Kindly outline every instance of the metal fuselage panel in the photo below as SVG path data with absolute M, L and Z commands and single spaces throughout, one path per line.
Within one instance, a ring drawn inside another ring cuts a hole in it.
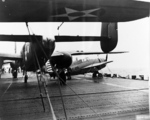
M 0 22 L 63 22 L 94 22 L 121 22 L 134 20 L 149 16 L 149 7 L 150 9 L 149 3 L 136 1 L 132 0 L 1 0 L 0 3 Z

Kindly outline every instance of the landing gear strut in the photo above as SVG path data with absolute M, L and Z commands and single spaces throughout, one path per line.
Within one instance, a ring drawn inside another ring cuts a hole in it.
M 71 80 L 72 79 L 70 74 L 68 77 L 68 80 Z
M 28 77 L 27 72 L 25 71 L 22 73 L 25 75 L 24 78 L 24 83 L 27 83 Z
M 28 77 L 28 75 L 25 75 L 24 79 L 24 83 L 27 83 Z
M 95 71 L 92 76 L 92 77 L 94 80 L 94 82 L 100 82 L 100 81 L 103 77 L 103 75 L 97 71 Z
M 66 77 L 67 75 L 67 80 L 71 80 L 72 79 L 71 76 L 71 68 L 68 68 L 67 70 Z
M 67 80 L 71 80 L 72 78 L 71 79 L 71 75 L 68 71 L 66 74 L 67 78 Z
M 14 69 L 13 71 L 12 69 L 12 74 L 13 78 L 17 78 L 17 74 L 18 74 L 16 69 Z
M 59 74 L 60 78 L 60 82 L 62 85 L 66 85 L 66 76 L 64 71 L 61 71 Z

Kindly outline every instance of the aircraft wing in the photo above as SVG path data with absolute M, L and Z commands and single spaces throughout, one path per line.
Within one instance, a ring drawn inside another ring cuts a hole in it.
M 30 35 L 32 36 L 26 35 L 0 35 L 0 41 L 8 41 L 21 42 L 29 42 L 32 40 L 30 39 L 35 40 L 42 40 L 42 36 L 38 35 Z
M 91 68 L 100 66 L 105 65 L 114 61 L 105 61 L 107 62 L 95 63 L 90 65 L 83 68 L 81 69 Z
M 0 53 L 0 58 L 4 59 L 7 60 L 5 59 L 10 60 L 18 60 L 22 59 L 21 55 L 17 54 L 12 54 Z
M 90 52 L 76 51 L 69 51 L 65 52 L 61 51 L 62 52 L 56 51 L 52 53 L 51 57 L 63 56 L 63 55 L 67 53 L 68 54 L 75 56 L 76 55 L 88 55 L 101 54 L 116 54 L 127 53 L 127 51 L 115 52 L 103 53 L 105 52 Z
M 132 0 L 1 0 L 0 3 L 0 22 L 123 22 L 128 21 L 135 20 L 149 16 L 149 13 L 150 3 Z
M 75 52 L 70 52 L 71 55 L 87 55 L 100 54 L 116 54 L 127 53 L 127 51 L 117 52 L 111 52 L 107 53 L 101 52 L 90 52 L 76 51 L 77 52 L 73 51 Z
M 87 41 L 101 41 L 106 40 L 106 37 L 101 37 L 103 36 L 99 37 L 101 36 L 55 36 L 56 43 L 57 42 L 74 42 Z

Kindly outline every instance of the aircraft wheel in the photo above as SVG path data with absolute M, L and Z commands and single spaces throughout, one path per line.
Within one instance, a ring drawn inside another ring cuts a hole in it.
M 72 78 L 71 77 L 71 73 L 69 72 L 66 73 L 67 79 L 67 80 L 71 80 Z
M 70 77 L 69 75 L 68 80 L 71 80 L 71 76 Z
M 24 83 L 27 83 L 28 77 L 28 75 L 25 75 L 24 79 Z
M 61 79 L 60 78 L 60 82 L 62 85 L 66 85 L 66 76 L 63 70 L 59 75 Z
M 94 72 L 93 73 L 92 78 L 96 78 L 97 77 L 97 73 L 99 72 L 96 71 Z
M 98 76 L 101 80 L 103 77 L 104 76 L 100 73 L 98 73 Z
M 53 77 L 55 80 L 56 74 L 54 73 L 49 73 L 50 77 Z
M 13 78 L 17 78 L 17 70 L 13 70 L 13 74 L 12 72 Z

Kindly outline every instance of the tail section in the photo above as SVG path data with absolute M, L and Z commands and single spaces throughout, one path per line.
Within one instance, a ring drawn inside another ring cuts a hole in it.
M 102 40 L 100 44 L 101 44 L 101 48 L 103 52 L 107 53 L 113 50 L 116 46 L 118 42 L 118 34 L 117 27 L 117 23 L 102 23 L 101 34 L 101 36 L 105 38 L 106 39 Z

